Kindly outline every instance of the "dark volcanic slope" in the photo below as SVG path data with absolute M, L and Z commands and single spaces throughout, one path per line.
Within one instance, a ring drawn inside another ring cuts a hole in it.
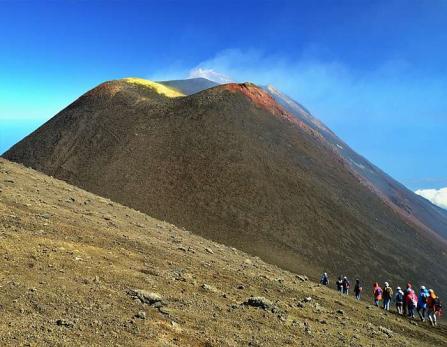
M 445 239 L 447 238 L 447 212 L 418 195 L 409 190 L 366 159 L 354 151 L 335 134 L 323 124 L 309 113 L 303 106 L 271 86 L 266 86 L 266 91 L 279 103 L 286 109 L 307 125 L 319 133 L 348 164 L 353 171 L 372 189 L 383 198 L 388 205 L 399 213 L 406 219 L 421 226 L 428 232 L 434 232 L 440 235 Z
M 6 158 L 19 162 L 177 225 L 185 227 L 209 238 L 241 248 L 270 262 L 295 271 L 319 272 L 325 269 L 338 273 L 345 272 L 351 276 L 359 276 L 370 282 L 375 279 L 398 281 L 402 284 L 408 279 L 447 291 L 447 279 L 444 269 L 447 259 L 445 243 L 433 241 L 430 234 L 403 219 L 401 215 L 389 208 L 377 194 L 360 182 L 358 178 L 318 133 L 286 112 L 265 91 L 251 84 L 233 84 L 220 86 L 186 97 L 168 98 L 143 85 L 133 84 L 120 80 L 103 84 L 83 96 L 5 154 Z
M 436 233 L 447 239 L 447 212 L 420 196 L 411 191 L 395 180 L 373 164 L 350 148 L 349 146 L 299 103 L 272 86 L 269 85 L 262 88 L 266 91 L 282 106 L 292 114 L 322 136 L 339 156 L 344 159 L 349 166 L 362 180 L 367 185 L 383 198 L 382 199 L 405 219 L 412 223 L 416 223 L 426 231 L 432 233 Z M 174 88 L 180 91 L 184 94 L 189 95 L 211 87 L 218 84 L 203 78 L 160 82 L 163 84 Z

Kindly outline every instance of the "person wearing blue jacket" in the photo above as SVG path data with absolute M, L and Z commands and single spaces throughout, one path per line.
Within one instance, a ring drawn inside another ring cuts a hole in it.
M 423 320 L 423 323 L 426 319 L 427 304 L 427 300 L 430 295 L 428 290 L 427 290 L 425 286 L 421 286 L 418 298 L 417 309 L 418 314 L 422 322 Z

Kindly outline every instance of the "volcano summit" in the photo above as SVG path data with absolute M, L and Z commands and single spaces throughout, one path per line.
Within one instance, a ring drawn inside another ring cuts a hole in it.
M 194 232 L 207 238 L 238 248 L 291 271 L 318 274 L 324 270 L 337 274 L 344 273 L 364 279 L 366 283 L 381 279 L 403 284 L 410 280 L 447 292 L 447 276 L 444 270 L 447 263 L 447 214 L 404 188 L 353 151 L 304 108 L 271 87 L 262 88 L 250 83 L 218 85 L 201 80 L 172 81 L 157 83 L 134 78 L 105 82 L 82 96 L 33 133 L 5 153 L 5 158 L 28 166 L 92 192 Z

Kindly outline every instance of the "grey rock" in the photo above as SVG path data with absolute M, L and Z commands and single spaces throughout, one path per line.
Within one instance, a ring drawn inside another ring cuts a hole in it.
M 244 303 L 244 305 L 246 305 L 261 308 L 265 310 L 271 310 L 276 308 L 274 304 L 269 300 L 263 297 L 249 297 Z
M 64 319 L 58 319 L 56 322 L 57 325 L 59 326 L 63 326 L 69 328 L 70 328 L 74 327 L 74 323 L 71 321 Z
M 383 333 L 389 337 L 392 337 L 393 333 L 393 331 L 392 330 L 382 326 L 380 326 L 379 325 L 378 330 Z
M 162 298 L 160 294 L 140 289 L 132 289 L 128 291 L 128 294 L 133 297 L 140 300 L 141 302 L 146 304 L 153 305 L 157 303 L 162 303 Z
M 136 315 L 135 317 L 140 319 L 145 320 L 146 318 L 146 312 L 142 311 L 139 311 Z
M 210 285 L 206 284 L 202 284 L 201 288 L 207 291 L 214 292 L 218 292 L 218 290 L 214 287 Z

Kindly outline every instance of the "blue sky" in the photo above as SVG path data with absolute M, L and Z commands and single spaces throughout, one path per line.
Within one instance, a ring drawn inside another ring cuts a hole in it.
M 48 2 L 0 2 L 0 153 L 55 114 L 87 90 L 106 80 L 130 76 L 154 79 L 184 78 L 190 76 L 208 76 L 264 84 L 271 83 L 304 105 L 357 151 L 413 190 L 447 187 L 447 9 L 447 1 L 357 1 L 168 1 L 84 2 L 70 1 Z

